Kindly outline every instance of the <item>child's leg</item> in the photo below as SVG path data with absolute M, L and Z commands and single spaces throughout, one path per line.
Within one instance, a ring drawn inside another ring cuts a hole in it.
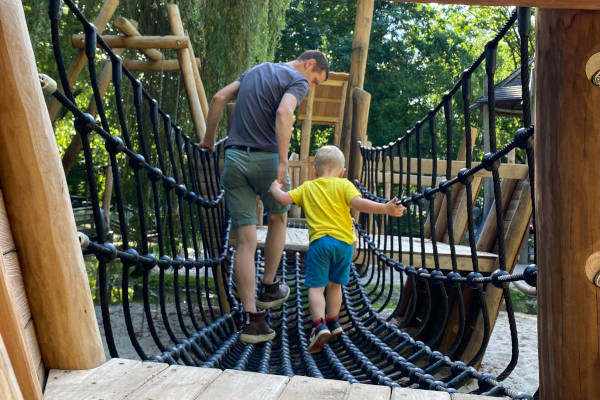
M 327 285 L 326 304 L 326 313 L 327 317 L 334 317 L 338 316 L 340 311 L 342 300 L 342 294 L 341 285 L 330 281 Z
M 325 287 L 309 287 L 308 294 L 309 306 L 311 314 L 311 321 L 318 321 L 325 318 L 326 300 L 323 294 Z

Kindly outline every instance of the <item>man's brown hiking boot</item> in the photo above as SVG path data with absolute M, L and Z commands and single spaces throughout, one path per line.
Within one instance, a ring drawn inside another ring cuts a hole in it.
M 255 344 L 265 342 L 273 339 L 276 335 L 275 331 L 269 327 L 265 319 L 266 315 L 266 311 L 263 310 L 255 313 L 249 312 L 245 312 L 245 318 L 243 327 L 240 336 L 240 341 L 245 344 Z
M 268 309 L 278 307 L 284 303 L 289 296 L 290 290 L 288 286 L 283 283 L 277 278 L 272 284 L 266 284 L 263 282 L 260 289 L 256 300 L 256 304 L 258 308 L 264 309 Z

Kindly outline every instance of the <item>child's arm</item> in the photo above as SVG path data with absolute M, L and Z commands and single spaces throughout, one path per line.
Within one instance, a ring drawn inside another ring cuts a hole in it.
M 354 209 L 361 212 L 372 214 L 386 214 L 397 217 L 402 216 L 406 208 L 400 204 L 396 204 L 397 199 L 395 197 L 388 202 L 384 204 L 375 202 L 370 200 L 361 198 L 360 196 L 355 196 L 350 202 L 350 206 Z
M 272 182 L 269 190 L 277 202 L 282 205 L 289 205 L 294 203 L 289 193 L 282 190 L 282 184 L 277 180 Z

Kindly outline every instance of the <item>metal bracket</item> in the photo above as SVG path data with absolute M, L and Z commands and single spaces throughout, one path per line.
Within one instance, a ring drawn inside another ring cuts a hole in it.
M 57 85 L 56 81 L 51 78 L 47 75 L 43 74 L 38 74 L 39 76 L 40 83 L 44 94 L 47 95 L 52 95 L 57 89 Z
M 586 64 L 586 74 L 588 79 L 596 86 L 600 87 L 600 52 L 591 56 Z

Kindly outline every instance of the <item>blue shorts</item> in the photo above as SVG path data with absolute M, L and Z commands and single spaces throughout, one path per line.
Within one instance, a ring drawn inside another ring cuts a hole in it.
M 353 251 L 353 245 L 344 242 L 329 236 L 324 236 L 310 243 L 308 251 L 305 258 L 306 272 L 304 285 L 310 287 L 325 287 L 329 281 L 341 285 L 348 283 L 349 279 L 350 265 L 352 261 Z

